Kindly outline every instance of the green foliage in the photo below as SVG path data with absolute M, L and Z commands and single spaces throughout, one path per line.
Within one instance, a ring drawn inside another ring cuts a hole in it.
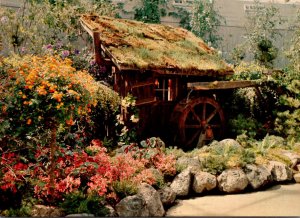
M 76 42 L 79 38 L 84 40 L 79 21 L 80 14 L 93 12 L 99 15 L 114 15 L 114 8 L 108 1 L 104 0 L 91 1 L 75 0 L 66 1 L 64 0 L 57 0 L 52 2 L 47 0 L 35 1 L 23 0 L 20 9 L 14 10 L 3 7 L 0 10 L 1 23 L 0 28 L 0 38 L 2 38 L 4 47 L 3 51 L 21 54 L 34 53 L 36 54 L 41 52 L 44 45 L 56 43 L 62 43 L 70 46 L 70 43 Z
M 135 101 L 136 103 L 136 98 L 130 94 L 121 100 L 121 114 L 117 114 L 117 124 L 116 122 L 117 133 L 119 136 L 119 143 L 121 146 L 124 145 L 130 145 L 130 143 L 135 143 L 137 140 L 137 131 L 139 119 L 138 113 L 138 109 L 136 106 Z
M 146 23 L 160 23 L 161 12 L 163 11 L 159 10 L 160 0 L 142 0 L 143 6 L 140 8 L 136 8 L 135 10 L 134 19 L 140 21 L 142 21 Z
M 229 120 L 229 128 L 232 133 L 236 135 L 247 134 L 250 138 L 254 138 L 256 137 L 258 133 L 263 134 L 265 134 L 258 131 L 262 131 L 262 124 L 260 123 L 256 120 L 250 117 L 246 117 L 242 114 L 238 114 L 235 118 Z
M 223 39 L 217 34 L 217 30 L 221 23 L 222 23 L 223 19 L 215 8 L 214 5 L 215 5 L 215 1 L 214 0 L 210 1 L 204 0 L 195 0 L 193 4 L 193 7 L 191 17 L 191 30 L 194 34 L 203 39 L 203 40 L 210 45 L 210 43 L 213 47 L 217 48 L 218 46 L 218 42 Z
M 127 180 L 120 180 L 122 181 L 117 181 L 113 183 L 113 189 L 116 194 L 121 198 L 123 198 L 132 195 L 136 194 L 138 190 L 137 185 L 131 181 Z
M 93 194 L 89 195 L 83 194 L 84 193 L 77 191 L 79 192 L 74 192 L 66 195 L 64 200 L 60 205 L 60 206 L 66 214 L 79 214 L 84 213 L 93 214 L 96 216 L 104 216 L 108 214 L 108 209 L 104 207 L 104 198 Z
M 220 143 L 215 141 L 209 146 L 207 150 L 207 153 L 204 157 L 204 161 L 201 162 L 201 166 L 203 170 L 209 172 L 213 174 L 219 174 L 226 169 L 228 169 L 238 167 L 243 167 L 247 164 L 250 164 L 255 162 L 255 156 L 254 152 L 249 149 L 245 149 L 240 147 L 228 145 L 218 144 Z
M 237 46 L 234 50 L 232 55 L 235 63 L 239 63 L 245 56 L 245 54 L 251 54 L 257 62 L 261 64 L 269 67 L 273 65 L 273 60 L 277 57 L 278 49 L 274 47 L 274 43 L 278 35 L 280 34 L 277 28 L 278 25 L 284 22 L 282 18 L 279 15 L 279 10 L 272 5 L 267 7 L 265 6 L 257 0 L 254 0 L 254 10 L 247 14 L 247 22 L 245 26 L 246 34 L 244 35 L 246 39 L 241 45 Z

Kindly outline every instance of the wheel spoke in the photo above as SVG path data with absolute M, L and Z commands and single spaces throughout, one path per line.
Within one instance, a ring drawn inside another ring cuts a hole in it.
M 203 107 L 202 116 L 202 120 L 205 120 L 206 114 L 206 103 L 203 103 Z
M 193 135 L 190 140 L 189 139 L 187 145 L 189 145 L 195 141 L 195 140 L 199 135 L 199 134 L 202 130 L 203 129 L 198 129 Z
M 190 129 L 198 129 L 202 127 L 201 125 L 185 125 L 185 127 L 183 128 Z
M 209 123 L 214 116 L 216 115 L 217 111 L 217 109 L 215 109 L 208 117 L 206 122 Z
M 208 126 L 212 127 L 210 128 L 219 128 L 223 127 L 219 124 L 213 124 Z
M 195 109 L 191 107 L 191 111 L 193 115 L 200 124 L 201 124 L 201 120 L 194 110 Z

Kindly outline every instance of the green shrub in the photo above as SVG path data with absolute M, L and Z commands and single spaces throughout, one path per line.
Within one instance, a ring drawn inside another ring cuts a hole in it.
M 115 181 L 113 184 L 113 189 L 117 195 L 121 198 L 123 198 L 132 195 L 136 194 L 138 190 L 137 186 L 131 181 L 126 180 L 122 180 L 120 181 Z

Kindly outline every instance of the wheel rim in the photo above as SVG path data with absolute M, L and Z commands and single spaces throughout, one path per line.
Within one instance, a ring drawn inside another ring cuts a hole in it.
M 220 106 L 214 99 L 207 97 L 203 97 L 192 100 L 186 104 L 181 113 L 179 120 L 179 136 L 183 144 L 188 147 L 199 147 L 203 146 L 204 142 L 208 141 L 222 137 L 224 130 L 224 125 L 225 121 L 223 112 Z

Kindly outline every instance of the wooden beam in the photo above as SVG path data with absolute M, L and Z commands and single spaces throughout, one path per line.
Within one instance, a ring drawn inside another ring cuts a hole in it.
M 216 90 L 221 89 L 219 90 L 226 89 L 231 89 L 240 88 L 253 87 L 259 85 L 259 82 L 257 81 L 250 81 L 242 80 L 240 81 L 223 81 L 205 82 L 200 82 L 188 83 L 187 86 L 189 89 L 198 90 Z
M 100 66 L 103 65 L 103 61 L 101 55 L 101 48 L 100 37 L 100 33 L 98 31 L 94 31 L 93 34 L 94 47 L 95 59 L 96 63 Z

